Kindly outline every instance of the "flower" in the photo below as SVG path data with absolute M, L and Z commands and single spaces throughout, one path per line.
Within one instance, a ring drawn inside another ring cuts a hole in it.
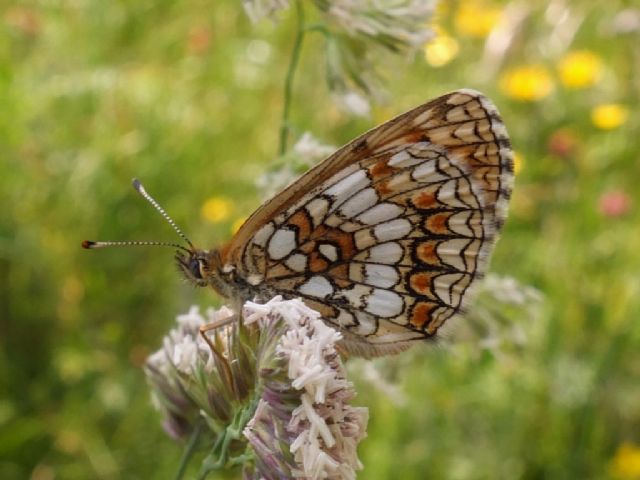
M 300 32 L 312 30 L 321 31 L 325 35 L 327 83 L 339 107 L 360 116 L 368 116 L 370 108 L 366 97 L 375 97 L 380 94 L 382 81 L 375 67 L 385 53 L 413 55 L 434 35 L 429 21 L 433 15 L 435 0 L 315 0 L 306 3 L 301 0 L 296 4 L 299 8 Z M 266 16 L 273 18 L 277 12 L 289 6 L 288 0 L 244 0 L 245 10 L 252 20 L 256 21 Z M 305 24 L 303 11 L 310 3 L 320 12 L 319 21 L 311 25 Z
M 521 283 L 512 277 L 489 274 L 478 286 L 473 308 L 467 316 L 467 321 L 458 326 L 455 333 L 456 341 L 455 348 L 470 348 L 479 352 L 483 350 L 488 350 L 498 356 L 504 356 L 508 351 L 526 344 L 531 330 L 542 315 L 543 294 L 535 288 Z
M 323 15 L 326 22 L 340 34 L 345 34 L 356 39 L 372 40 L 388 49 L 398 52 L 418 49 L 432 34 L 428 26 L 428 20 L 434 12 L 434 0 L 314 0 L 313 3 Z M 244 10 L 254 23 L 265 17 L 274 18 L 277 12 L 289 7 L 289 0 L 243 0 Z
M 614 190 L 603 193 L 600 197 L 598 203 L 599 210 L 602 215 L 608 217 L 618 217 L 623 216 L 629 212 L 632 205 L 632 201 L 630 197 L 626 192 L 619 190 Z
M 572 129 L 566 128 L 560 128 L 551 134 L 548 140 L 547 147 L 550 153 L 558 157 L 565 158 L 571 157 L 575 152 L 579 145 L 579 140 L 576 134 Z
M 199 407 L 183 386 L 180 377 L 180 373 L 192 373 L 208 363 L 206 350 L 200 348 L 198 341 L 198 328 L 205 323 L 205 319 L 200 315 L 197 307 L 192 307 L 187 314 L 178 317 L 178 326 L 170 331 L 163 341 L 163 348 L 157 351 L 148 357 L 145 366 L 145 372 L 149 383 L 152 389 L 152 400 L 157 409 L 163 413 L 163 426 L 166 432 L 174 438 L 179 439 L 187 437 L 194 427 L 199 414 Z
M 502 10 L 498 7 L 489 5 L 487 2 L 479 1 L 467 0 L 460 3 L 454 17 L 454 22 L 456 29 L 460 34 L 478 38 L 486 38 L 500 21 L 502 17 Z
M 551 76 L 546 67 L 534 64 L 517 67 L 507 70 L 502 76 L 500 80 L 500 86 L 505 94 L 517 100 L 526 101 L 535 101 L 540 100 L 549 95 L 554 90 L 554 85 Z
M 626 480 L 636 480 L 640 478 L 640 447 L 631 443 L 625 442 L 619 446 L 613 459 L 612 459 L 610 468 L 613 477 Z
M 629 111 L 627 107 L 623 105 L 615 103 L 611 103 L 609 104 L 602 104 L 595 107 L 591 112 L 591 119 L 593 124 L 598 128 L 604 130 L 609 130 L 617 128 L 624 123 L 625 123 L 629 115 Z
M 245 12 L 252 22 L 256 23 L 263 19 L 268 17 L 273 19 L 278 12 L 289 7 L 289 0 L 243 0 L 243 5 Z
M 353 387 L 346 379 L 346 373 L 335 347 L 342 335 L 323 322 L 318 313 L 308 308 L 299 300 L 283 301 L 279 296 L 262 305 L 249 302 L 244 306 L 245 323 L 259 324 L 261 329 L 278 322 L 287 324 L 288 328 L 276 345 L 276 357 L 282 361 L 280 369 L 261 371 L 264 379 L 264 391 L 255 414 L 244 431 L 257 456 L 256 467 L 251 478 L 355 478 L 355 471 L 363 468 L 357 457 L 356 446 L 366 436 L 367 408 L 352 407 L 349 403 L 355 394 Z M 295 410 L 288 407 L 291 403 L 299 403 Z M 285 371 L 287 379 L 286 383 L 282 375 Z
M 519 151 L 514 151 L 513 159 L 514 173 L 516 175 L 518 175 L 521 171 L 525 162 L 524 157 Z
M 356 116 L 368 118 L 371 111 L 371 107 L 367 98 L 357 92 L 349 91 L 343 94 L 334 94 L 334 102 L 343 110 Z
M 355 471 L 362 468 L 357 456 L 356 447 L 366 435 L 367 409 L 350 405 L 355 393 L 336 349 L 341 334 L 323 322 L 319 315 L 299 300 L 283 301 L 281 297 L 276 297 L 265 304 L 246 302 L 243 312 L 243 322 L 239 322 L 229 309 L 208 310 L 204 316 L 196 306 L 177 318 L 178 325 L 165 337 L 162 348 L 147 359 L 145 369 L 156 407 L 163 413 L 165 430 L 173 437 L 183 439 L 190 434 L 199 434 L 204 426 L 208 447 L 211 452 L 203 461 L 201 475 L 234 464 L 243 463 L 245 478 L 355 478 Z
M 333 146 L 322 143 L 309 132 L 305 132 L 292 148 L 292 152 L 309 166 L 313 165 L 333 153 L 337 149 Z
M 212 223 L 219 223 L 225 221 L 230 217 L 233 207 L 232 203 L 227 197 L 215 196 L 209 198 L 203 205 L 201 211 L 202 216 L 208 221 Z
M 428 19 L 433 15 L 434 2 L 429 0 L 358 0 L 314 0 L 315 5 L 326 15 L 327 20 L 337 28 L 352 37 L 367 40 L 371 40 L 393 51 L 411 51 L 420 47 L 433 35 L 428 25 Z
M 285 155 L 277 160 L 273 169 L 265 173 L 258 178 L 256 182 L 257 187 L 261 190 L 264 198 L 270 198 L 291 183 L 302 173 L 318 162 L 324 159 L 336 150 L 334 146 L 323 144 L 308 132 L 305 132 Z
M 598 82 L 601 77 L 603 67 L 601 58 L 590 51 L 584 50 L 567 53 L 560 61 L 558 67 L 561 82 L 567 87 L 573 89 L 578 89 L 591 87 Z
M 614 33 L 621 34 L 628 34 L 640 31 L 640 10 L 636 8 L 628 8 L 620 11 L 614 16 L 611 26 Z
M 375 67 L 389 54 L 412 55 L 420 49 L 433 34 L 429 21 L 433 13 L 434 0 L 313 0 L 313 4 L 320 10 L 324 21 L 322 27 L 327 33 L 326 50 L 327 80 L 330 90 L 335 93 L 341 107 L 345 105 L 340 96 L 354 92 L 358 92 L 368 97 L 376 98 L 381 96 L 383 81 Z M 358 102 L 360 106 L 357 111 L 363 112 L 362 102 Z
M 447 64 L 456 57 L 459 51 L 459 45 L 456 39 L 441 31 L 436 37 L 425 44 L 424 51 L 426 61 L 433 67 L 440 67 Z

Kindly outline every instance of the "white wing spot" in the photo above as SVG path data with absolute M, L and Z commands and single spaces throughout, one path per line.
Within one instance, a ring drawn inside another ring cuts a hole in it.
M 348 200 L 340 207 L 340 211 L 343 216 L 347 218 L 352 218 L 367 209 L 375 205 L 378 201 L 378 197 L 374 188 L 368 188 L 359 192 Z
M 397 219 L 376 225 L 374 229 L 374 233 L 379 242 L 383 242 L 402 238 L 408 235 L 411 230 L 411 224 L 407 219 L 401 218 L 403 219 Z
M 306 209 L 308 213 L 312 220 L 314 228 L 318 226 L 323 220 L 327 212 L 329 207 L 329 201 L 323 198 L 315 198 L 306 205 Z
M 267 241 L 274 231 L 275 229 L 273 223 L 267 223 L 257 231 L 253 238 L 253 243 L 261 247 L 265 246 Z
M 307 264 L 307 256 L 299 253 L 295 253 L 297 254 L 292 255 L 285 261 L 285 265 L 292 270 L 296 272 L 304 272 L 306 268 Z
M 358 322 L 358 326 L 353 330 L 356 334 L 364 336 L 373 334 L 376 330 L 377 326 L 376 320 L 370 315 L 360 311 L 356 311 L 355 316 Z
M 411 176 L 415 181 L 423 183 L 434 183 L 443 181 L 448 179 L 449 177 L 443 175 L 436 170 L 436 161 L 432 160 L 428 160 L 430 161 L 425 161 L 414 169 Z
M 369 264 L 365 264 L 365 283 L 374 286 L 384 288 L 390 288 L 398 282 L 398 272 L 392 267 L 387 265 Z
M 371 225 L 380 223 L 397 217 L 402 213 L 403 209 L 398 205 L 391 203 L 383 203 L 376 205 L 360 215 L 356 220 L 365 224 Z
M 321 254 L 330 261 L 334 262 L 338 260 L 338 253 L 337 249 L 334 245 L 326 243 L 322 243 L 324 244 L 320 244 L 318 248 Z
M 346 300 L 351 307 L 355 309 L 361 309 L 365 306 L 363 298 L 364 299 L 370 295 L 374 289 L 372 287 L 360 284 L 354 284 L 351 288 L 347 289 L 340 289 L 336 295 L 337 299 L 342 299 Z
M 401 168 L 402 167 L 407 167 L 415 165 L 423 162 L 424 160 L 419 158 L 415 158 L 410 155 L 407 151 L 403 150 L 392 156 L 388 162 L 389 166 Z
M 401 296 L 392 291 L 380 289 L 373 289 L 372 293 L 367 298 L 365 311 L 373 315 L 386 318 L 397 316 L 403 311 L 404 303 Z
M 324 194 L 331 195 L 336 203 L 340 203 L 347 198 L 353 195 L 353 193 L 360 190 L 369 184 L 369 180 L 364 170 L 360 169 L 341 180 L 326 190 Z
M 301 294 L 322 299 L 323 299 L 332 294 L 333 294 L 333 288 L 331 284 L 325 277 L 321 276 L 313 276 L 306 282 L 299 287 L 299 291 Z
M 278 229 L 272 236 L 268 246 L 268 253 L 271 258 L 275 260 L 279 260 L 290 254 L 296 247 L 295 231 L 287 229 Z
M 369 250 L 369 261 L 384 264 L 395 264 L 399 262 L 403 255 L 403 248 L 397 242 L 389 242 L 376 245 Z

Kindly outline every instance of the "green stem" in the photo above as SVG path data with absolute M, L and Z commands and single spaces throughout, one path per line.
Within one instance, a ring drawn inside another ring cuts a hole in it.
M 231 442 L 242 438 L 242 433 L 247 424 L 254 414 L 260 397 L 256 392 L 246 407 L 237 411 L 230 423 L 218 437 L 210 453 L 203 461 L 197 480 L 204 480 L 210 472 L 235 465 L 242 465 L 253 457 L 245 453 L 237 457 L 230 457 L 229 452 Z
M 204 419 L 199 419 L 196 423 L 193 431 L 185 448 L 182 456 L 180 462 L 178 470 L 175 477 L 175 480 L 181 480 L 183 477 L 188 463 L 193 455 L 204 426 Z
M 289 122 L 289 118 L 292 100 L 293 83 L 295 74 L 299 61 L 305 33 L 306 32 L 304 24 L 305 20 L 304 15 L 304 11 L 301 0 L 296 0 L 297 28 L 293 48 L 284 86 L 284 102 L 282 120 L 280 129 L 279 154 L 281 156 L 285 154 L 287 149 L 287 145 L 290 129 Z

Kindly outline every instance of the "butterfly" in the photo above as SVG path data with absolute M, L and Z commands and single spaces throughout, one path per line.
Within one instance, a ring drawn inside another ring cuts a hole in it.
M 483 275 L 505 218 L 513 183 L 513 153 L 507 132 L 495 105 L 479 92 L 465 89 L 454 91 L 423 104 L 359 136 L 313 168 L 254 212 L 225 246 L 208 250 L 198 249 L 186 238 L 155 200 L 134 180 L 135 188 L 156 207 L 189 245 L 164 244 L 178 248 L 176 262 L 187 278 L 199 286 L 209 286 L 223 296 L 241 304 L 252 298 L 267 300 L 279 294 L 286 298 L 299 298 L 343 335 L 342 347 L 350 354 L 367 357 L 396 353 L 433 336 L 446 321 L 464 312 L 474 286 Z M 121 244 L 163 244 L 158 242 L 83 242 L 85 249 Z

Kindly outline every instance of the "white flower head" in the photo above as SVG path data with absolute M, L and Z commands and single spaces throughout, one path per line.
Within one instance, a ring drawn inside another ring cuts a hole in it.
M 464 322 L 452 322 L 445 333 L 445 340 L 448 333 L 452 333 L 455 338 L 456 348 L 466 348 L 488 350 L 498 357 L 504 359 L 509 351 L 525 345 L 536 326 L 542 314 L 543 295 L 533 287 L 522 284 L 512 277 L 488 274 L 484 280 L 479 284 L 474 299 L 473 308 L 470 308 Z
M 265 380 L 265 393 L 255 414 L 243 432 L 261 461 L 256 462 L 256 473 L 265 477 L 282 476 L 283 471 L 288 471 L 287 477 L 311 479 L 334 478 L 355 478 L 355 471 L 362 467 L 357 457 L 356 446 L 366 435 L 366 426 L 368 419 L 368 409 L 350 406 L 349 402 L 356 395 L 353 386 L 346 379 L 346 374 L 335 345 L 342 337 L 340 333 L 324 323 L 318 313 L 308 308 L 299 300 L 282 301 L 280 297 L 276 297 L 264 305 L 248 302 L 245 306 L 245 321 L 250 323 L 259 322 L 263 326 L 280 322 L 288 327 L 277 343 L 276 354 L 281 360 L 290 384 L 286 388 L 282 383 L 282 379 L 268 376 Z M 285 461 L 286 455 L 282 454 L 276 468 L 270 464 L 273 452 L 279 450 L 283 438 L 274 438 L 266 432 L 280 431 L 288 439 L 289 451 L 293 456 L 293 463 Z M 272 395 L 273 390 L 279 385 L 282 390 L 279 397 Z M 263 451 L 270 452 L 268 459 L 260 457 Z M 287 405 L 296 402 L 297 406 L 292 410 Z
M 346 112 L 355 116 L 367 118 L 370 116 L 371 110 L 371 105 L 369 100 L 365 96 L 353 91 L 347 91 L 346 93 L 338 94 L 337 93 L 333 95 L 334 102 L 337 106 Z
M 249 302 L 245 305 L 243 322 L 229 316 L 233 313 L 224 307 L 218 311 L 209 309 L 204 316 L 196 306 L 177 318 L 177 324 L 164 339 L 163 348 L 148 357 L 145 369 L 152 391 L 153 403 L 163 413 L 165 430 L 174 437 L 182 438 L 201 429 L 196 424 L 205 424 L 214 444 L 229 445 L 202 464 L 204 469 L 223 468 L 234 455 L 244 459 L 246 478 L 355 478 L 355 471 L 362 468 L 357 456 L 357 445 L 366 435 L 367 409 L 350 405 L 355 394 L 335 347 L 342 334 L 322 322 L 319 313 L 312 310 L 299 300 L 283 301 L 280 296 L 264 304 Z M 210 322 L 224 325 L 206 331 L 206 341 L 199 330 Z M 253 459 L 247 460 L 245 456 L 247 443 L 253 452 Z
M 337 27 L 354 37 L 362 36 L 375 41 L 388 49 L 397 51 L 406 50 L 414 50 L 423 46 L 425 42 L 434 35 L 428 26 L 428 22 L 434 11 L 434 1 L 426 0 L 314 0 L 318 6 Z
M 293 146 L 289 152 L 277 160 L 272 170 L 266 172 L 257 179 L 256 183 L 257 187 L 261 190 L 264 198 L 270 198 L 279 192 L 298 178 L 300 174 L 327 157 L 337 149 L 331 145 L 324 144 L 317 139 L 309 132 L 305 132 Z
M 192 306 L 188 313 L 179 315 L 176 318 L 178 326 L 170 331 L 165 337 L 163 341 L 164 350 L 167 357 L 179 372 L 188 374 L 199 369 L 205 369 L 210 371 L 212 367 L 212 354 L 209 347 L 199 333 L 199 328 L 209 322 L 202 316 L 197 306 Z
M 375 69 L 375 65 L 380 64 L 384 57 L 381 53 L 412 55 L 424 46 L 435 34 L 430 26 L 436 0 L 314 0 L 310 2 L 298 1 L 300 12 L 309 5 L 314 5 L 320 14 L 319 22 L 313 25 L 324 32 L 326 41 L 327 82 L 339 106 L 358 116 L 368 116 L 370 110 L 363 98 L 355 96 L 349 93 L 359 91 L 362 95 L 377 97 L 381 92 L 381 79 Z M 276 13 L 289 7 L 289 0 L 244 0 L 243 4 L 249 17 L 255 22 L 265 17 L 275 18 Z M 302 32 L 309 25 L 300 25 Z M 299 18 L 305 17 L 300 13 Z
M 254 24 L 260 21 L 264 18 L 268 18 L 275 19 L 276 13 L 289 7 L 289 0 L 243 0 L 243 6 L 247 15 Z
M 293 153 L 310 166 L 325 158 L 335 151 L 335 147 L 331 145 L 323 144 L 309 132 L 305 132 L 292 147 Z

